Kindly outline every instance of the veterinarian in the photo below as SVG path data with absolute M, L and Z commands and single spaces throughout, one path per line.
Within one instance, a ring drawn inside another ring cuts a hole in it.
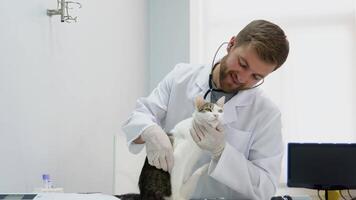
M 145 145 L 149 163 L 158 168 L 168 171 L 172 169 L 174 163 L 172 146 L 166 133 L 174 127 L 178 122 L 191 116 L 194 110 L 194 98 L 200 95 L 213 102 L 225 95 L 224 115 L 221 130 L 214 129 L 205 124 L 194 123 L 190 133 L 197 145 L 207 152 L 200 159 L 193 170 L 206 163 L 210 163 L 208 173 L 201 177 L 192 198 L 212 198 L 223 197 L 227 199 L 251 199 L 266 200 L 273 196 L 276 190 L 281 170 L 281 163 L 283 152 L 283 146 L 281 130 L 281 114 L 278 108 L 266 97 L 258 86 L 263 83 L 265 78 L 280 67 L 286 61 L 289 51 L 289 43 L 283 30 L 277 25 L 271 22 L 263 20 L 256 20 L 251 22 L 227 42 L 227 54 L 220 60 L 209 65 L 178 64 L 158 85 L 148 97 L 138 99 L 136 107 L 128 119 L 123 125 L 130 151 L 137 154 Z

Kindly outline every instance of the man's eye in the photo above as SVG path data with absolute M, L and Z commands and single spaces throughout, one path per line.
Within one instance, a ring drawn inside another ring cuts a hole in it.
M 257 75 L 253 75 L 253 78 L 258 81 L 262 80 L 263 78 L 262 77 Z
M 247 68 L 247 65 L 243 63 L 240 62 L 240 66 L 245 69 Z
M 239 58 L 238 61 L 239 65 L 243 68 L 247 68 L 247 66 L 244 62 L 243 64 Z

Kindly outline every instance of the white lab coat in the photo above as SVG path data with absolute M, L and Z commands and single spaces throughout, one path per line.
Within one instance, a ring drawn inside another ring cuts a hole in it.
M 281 169 L 281 162 L 283 151 L 283 146 L 281 132 L 281 116 L 277 107 L 263 95 L 259 88 L 241 91 L 224 105 L 223 123 L 227 144 L 218 162 L 212 161 L 208 153 L 202 156 L 196 165 L 196 168 L 206 163 L 210 163 L 208 174 L 200 178 L 197 188 L 191 198 L 209 198 L 224 197 L 228 199 L 245 199 L 268 200 L 275 193 Z M 194 110 L 194 98 L 198 95 L 203 95 L 208 89 L 208 78 L 211 68 L 207 66 L 186 64 L 178 64 L 159 84 L 148 97 L 138 99 L 136 107 L 127 121 L 123 124 L 123 129 L 126 134 L 130 151 L 137 154 L 144 146 L 131 142 L 138 137 L 144 129 L 156 123 L 168 132 L 179 122 L 191 116 Z

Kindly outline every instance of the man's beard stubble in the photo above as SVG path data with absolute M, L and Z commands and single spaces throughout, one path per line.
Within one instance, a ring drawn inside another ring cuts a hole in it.
M 242 84 L 240 87 L 233 89 L 229 89 L 224 83 L 224 79 L 225 79 L 230 75 L 228 71 L 228 68 L 226 64 L 226 60 L 228 55 L 227 55 L 223 57 L 220 62 L 219 77 L 219 81 L 221 89 L 225 92 L 230 93 L 235 93 L 239 91 L 243 86 Z

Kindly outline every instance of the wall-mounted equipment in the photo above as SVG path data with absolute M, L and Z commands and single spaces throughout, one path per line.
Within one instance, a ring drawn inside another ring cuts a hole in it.
M 69 14 L 69 10 L 74 8 L 70 6 L 72 5 L 76 5 L 78 9 L 82 7 L 82 5 L 78 2 L 62 0 L 57 0 L 57 9 L 47 9 L 47 15 L 51 17 L 51 16 L 56 15 L 60 15 L 61 17 L 61 22 L 65 22 L 70 23 L 74 21 L 75 23 L 77 20 L 77 16 L 75 17 L 73 17 Z

